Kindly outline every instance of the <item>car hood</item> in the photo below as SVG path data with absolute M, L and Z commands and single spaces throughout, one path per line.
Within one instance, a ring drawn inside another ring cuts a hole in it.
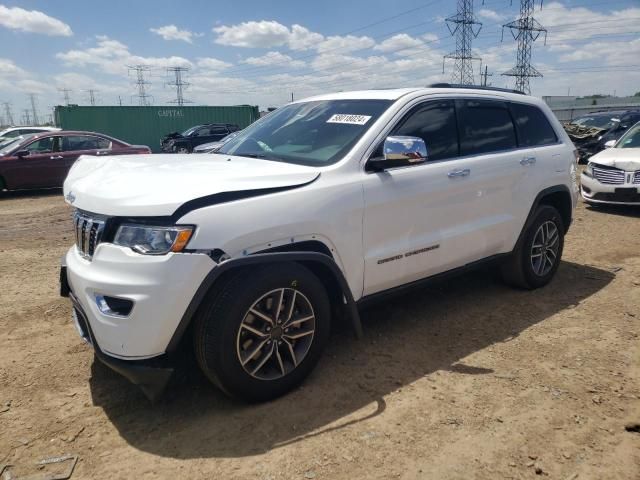
M 589 160 L 590 162 L 613 167 L 628 171 L 633 171 L 640 170 L 640 148 L 608 148 L 592 156 Z
M 250 196 L 279 189 L 299 186 L 314 181 L 319 175 L 317 168 L 259 159 L 215 154 L 207 155 L 171 154 L 157 155 L 149 154 L 100 157 L 82 156 L 76 161 L 65 180 L 63 188 L 66 201 L 75 207 L 90 212 L 111 216 L 171 216 L 186 202 L 207 197 L 212 201 L 220 200 L 220 196 L 210 198 L 217 194 L 236 192 L 225 198 L 240 199 L 243 192 Z

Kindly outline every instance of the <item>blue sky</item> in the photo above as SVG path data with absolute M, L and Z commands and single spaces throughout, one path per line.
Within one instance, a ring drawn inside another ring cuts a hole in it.
M 166 66 L 184 66 L 190 68 L 187 79 L 191 84 L 184 95 L 196 104 L 257 104 L 262 107 L 283 105 L 292 93 L 298 98 L 328 91 L 397 86 L 418 86 L 437 81 L 450 81 L 452 64 L 447 64 L 442 74 L 442 57 L 456 48 L 443 19 L 455 13 L 455 2 L 451 0 L 326 0 L 322 2 L 280 1 L 241 1 L 232 2 L 135 0 L 87 1 L 0 1 L 0 40 L 6 49 L 0 55 L 0 101 L 11 102 L 15 121 L 28 106 L 28 93 L 36 94 L 38 111 L 43 117 L 64 100 L 60 88 L 70 89 L 72 103 L 88 104 L 89 89 L 95 89 L 97 104 L 137 103 L 126 65 L 143 64 L 150 67 L 146 74 L 154 104 L 165 104 L 176 96 L 167 84 Z M 568 0 L 537 3 L 535 16 L 550 32 L 545 46 L 542 37 L 534 44 L 533 63 L 545 76 L 531 81 L 532 95 L 581 95 L 595 93 L 626 95 L 640 91 L 640 0 Z M 508 0 L 475 1 L 475 15 L 484 25 L 472 47 L 494 75 L 488 80 L 496 86 L 513 86 L 513 79 L 499 75 L 515 64 L 516 43 L 507 31 L 501 42 L 501 25 L 518 17 L 518 0 L 511 6 Z M 476 74 L 481 64 L 474 64 Z

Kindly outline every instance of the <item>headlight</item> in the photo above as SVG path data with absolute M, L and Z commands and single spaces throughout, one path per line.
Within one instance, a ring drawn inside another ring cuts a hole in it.
M 584 172 L 588 177 L 593 177 L 593 164 L 590 162 L 589 162 Z
M 153 255 L 161 255 L 170 252 L 178 252 L 182 251 L 188 242 L 193 232 L 193 227 L 187 226 L 175 226 L 167 227 L 129 224 L 122 224 L 117 231 L 114 240 L 114 244 L 130 248 L 139 253 Z

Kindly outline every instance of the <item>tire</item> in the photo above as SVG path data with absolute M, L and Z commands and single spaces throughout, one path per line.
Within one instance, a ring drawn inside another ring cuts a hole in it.
M 173 152 L 176 153 L 190 153 L 189 149 L 187 147 L 181 146 L 174 146 L 173 148 Z
M 230 396 L 250 402 L 266 401 L 280 396 L 293 389 L 307 377 L 319 360 L 328 340 L 330 331 L 330 303 L 326 290 L 318 278 L 306 268 L 296 263 L 279 263 L 242 271 L 211 292 L 196 316 L 193 335 L 195 356 L 201 369 L 210 380 Z M 279 326 L 275 319 L 276 304 L 282 305 L 278 319 L 284 323 Z M 291 324 L 288 329 L 283 328 L 288 320 Z
M 552 280 L 559 266 L 563 250 L 565 228 L 559 212 L 553 206 L 543 205 L 538 208 L 523 234 L 522 240 L 509 259 L 502 267 L 502 276 L 506 283 L 524 289 L 535 289 L 546 285 Z

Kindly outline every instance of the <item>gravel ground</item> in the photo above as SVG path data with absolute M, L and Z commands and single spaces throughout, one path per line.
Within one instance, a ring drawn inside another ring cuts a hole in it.
M 153 407 L 134 386 L 95 361 L 91 349 L 81 342 L 71 323 L 69 301 L 58 297 L 58 260 L 72 242 L 69 210 L 58 191 L 1 196 L 0 201 L 0 472 L 6 463 L 14 476 L 60 471 L 66 464 L 50 465 L 39 470 L 34 463 L 46 457 L 74 454 L 79 458 L 72 478 L 373 479 L 470 479 L 475 478 L 640 479 L 640 433 L 632 427 L 640 422 L 640 209 L 593 209 L 580 205 L 566 243 L 564 260 L 553 283 L 532 293 L 510 289 L 496 280 L 492 271 L 480 271 L 389 301 L 363 313 L 365 340 L 355 341 L 347 330 L 335 332 L 322 362 L 301 388 L 274 402 L 249 406 L 227 399 L 195 372 L 178 376 L 163 399 Z

